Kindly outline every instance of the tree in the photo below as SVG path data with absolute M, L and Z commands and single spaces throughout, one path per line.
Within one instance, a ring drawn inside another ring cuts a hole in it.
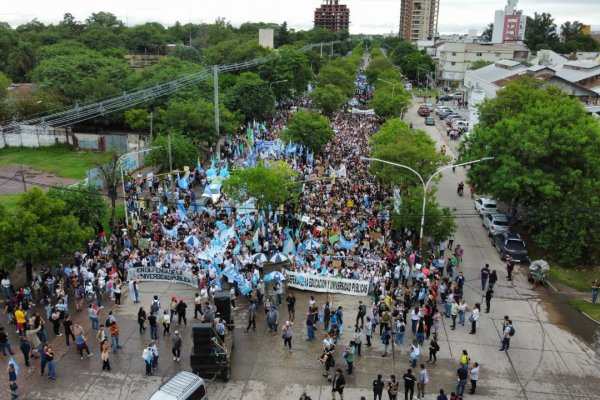
M 338 87 L 344 94 L 348 98 L 353 95 L 354 91 L 354 77 L 343 69 L 338 67 L 334 67 L 330 65 L 326 65 L 321 68 L 317 78 L 317 82 L 318 86 L 323 87 L 327 85 L 327 84 L 331 84 Z
M 106 12 L 100 12 L 96 13 L 91 13 L 93 14 L 84 21 L 88 25 L 92 25 L 96 24 L 109 29 L 116 33 L 120 33 L 124 28 L 125 26 L 123 22 L 117 18 L 114 14 Z
M 492 64 L 495 62 L 482 60 L 478 60 L 474 62 L 470 64 L 471 65 L 467 68 L 470 70 L 476 70 Z
M 255 198 L 255 205 L 257 209 L 266 211 L 270 206 L 274 209 L 285 202 L 290 196 L 289 188 L 296 173 L 291 168 L 288 163 L 281 161 L 275 161 L 267 163 L 261 162 L 254 167 L 243 169 L 237 169 L 232 174 L 223 184 L 223 190 L 225 194 L 240 203 L 245 201 L 251 198 Z
M 532 51 L 537 51 L 541 49 L 548 49 L 558 42 L 558 36 L 556 30 L 557 27 L 550 13 L 546 13 L 538 14 L 536 11 L 534 18 L 528 17 L 527 18 L 524 40 L 525 45 Z
M 480 37 L 482 41 L 487 42 L 491 42 L 493 33 L 494 24 L 493 23 L 489 23 L 482 33 Z
M 434 141 L 423 131 L 410 129 L 406 122 L 399 119 L 393 119 L 384 123 L 380 128 L 379 132 L 371 138 L 372 157 L 409 166 L 415 170 L 425 179 L 434 173 L 440 166 L 445 164 L 449 161 L 449 157 L 443 156 L 437 149 Z M 379 180 L 389 187 L 396 186 L 407 188 L 421 186 L 421 182 L 414 173 L 399 167 L 374 161 L 371 165 L 371 173 Z
M 71 254 L 80 248 L 84 241 L 93 236 L 93 229 L 82 227 L 76 217 L 71 214 L 65 202 L 60 199 L 52 199 L 38 187 L 33 187 L 19 197 L 17 210 L 10 215 L 3 207 L 0 207 L 0 215 L 11 216 L 7 218 L 0 218 L 0 261 L 4 270 L 13 270 L 17 262 L 21 261 L 25 264 L 27 280 L 31 282 L 33 265 L 58 261 L 64 255 Z
M 259 67 L 259 74 L 262 79 L 268 82 L 280 82 L 272 87 L 276 99 L 280 100 L 285 97 L 289 97 L 293 91 L 296 93 L 304 93 L 308 84 L 313 78 L 313 73 L 310 66 L 309 59 L 307 54 L 295 51 L 286 46 L 280 49 L 276 57 Z
M 11 85 L 11 81 L 5 74 L 0 71 L 0 100 L 4 100 L 6 96 L 7 92 L 7 88 Z
M 66 208 L 71 214 L 77 218 L 81 226 L 93 228 L 97 227 L 101 222 L 108 208 L 102 194 L 99 189 L 91 185 L 81 183 L 73 187 L 65 188 L 53 188 L 48 191 L 47 196 L 51 201 L 60 200 L 64 202 Z
M 428 54 L 421 52 L 414 52 L 406 57 L 401 65 L 402 72 L 407 78 L 412 80 L 416 80 L 420 82 L 426 78 L 427 74 L 435 70 L 435 64 L 432 58 Z
M 572 99 L 558 87 L 548 86 L 543 81 L 529 77 L 513 81 L 497 92 L 497 99 L 487 100 L 481 105 L 480 122 L 469 137 L 464 159 L 472 159 L 493 156 L 494 160 L 474 165 L 469 169 L 469 180 L 477 187 L 477 191 L 489 194 L 505 204 L 522 210 L 527 223 L 531 224 L 535 241 L 545 250 L 556 255 L 563 262 L 572 264 L 583 261 L 596 262 L 600 259 L 600 238 L 597 234 L 597 206 L 600 202 L 598 177 L 600 173 L 600 164 L 597 155 L 600 150 L 600 127 L 587 113 L 576 99 Z
M 139 132 L 145 132 L 149 131 L 150 125 L 150 114 L 146 110 L 142 109 L 131 109 L 124 112 L 124 119 L 125 125 L 134 131 Z
M 297 111 L 291 118 L 286 129 L 282 131 L 280 136 L 285 143 L 289 142 L 300 143 L 306 146 L 314 152 L 322 152 L 327 144 L 333 137 L 334 133 L 327 118 L 315 112 L 311 112 Z
M 234 85 L 227 92 L 225 99 L 225 104 L 229 110 L 237 110 L 244 116 L 246 120 L 262 120 L 266 117 L 270 116 L 274 110 L 275 98 L 269 87 L 269 84 L 261 79 L 256 73 L 249 72 L 245 72 L 239 75 Z
M 424 237 L 429 238 L 435 243 L 447 240 L 457 229 L 454 212 L 448 207 L 441 208 L 434 198 L 436 188 L 431 188 L 426 199 L 425 213 L 425 217 L 423 229 Z M 392 217 L 393 228 L 397 230 L 408 229 L 414 232 L 415 239 L 418 240 L 417 236 L 420 228 L 422 208 L 422 190 L 419 186 L 411 189 L 403 194 L 399 213 L 393 212 Z
M 343 105 L 347 98 L 341 89 L 331 84 L 328 84 L 323 87 L 317 87 L 309 95 L 313 102 L 313 106 L 318 109 L 325 115 L 330 115 L 337 110 Z
M 116 203 L 118 196 L 119 183 L 121 180 L 122 167 L 120 158 L 121 157 L 115 154 L 109 162 L 105 164 L 98 164 L 97 167 L 102 178 L 104 187 L 111 201 L 111 228 L 115 222 L 116 208 Z
M 150 22 L 142 25 L 138 25 L 123 32 L 123 39 L 127 49 L 132 52 L 158 54 L 164 54 L 167 41 L 167 37 L 165 29 L 161 24 L 154 22 Z
M 189 137 L 173 131 L 170 135 L 171 147 L 171 158 L 175 169 L 186 166 L 194 166 L 197 164 L 198 148 Z M 163 133 L 158 136 L 151 144 L 152 149 L 147 155 L 145 159 L 146 163 L 158 167 L 160 172 L 170 171 L 169 156 L 169 134 Z
M 283 23 L 276 31 L 274 43 L 275 47 L 278 48 L 284 45 L 290 44 L 292 43 L 292 39 L 289 31 L 287 26 L 287 22 L 285 20 Z
M 82 34 L 77 39 L 87 46 L 89 48 L 95 50 L 104 50 L 114 48 L 123 47 L 123 42 L 120 36 L 111 29 L 99 24 L 93 24 L 89 26 L 86 26 Z
M 367 79 L 370 84 L 376 83 L 378 79 L 383 72 L 395 68 L 391 61 L 387 58 L 383 56 L 378 57 L 373 57 L 368 66 L 365 72 L 366 72 Z
M 378 85 L 378 87 L 369 103 L 377 115 L 385 119 L 401 117 L 401 114 L 406 111 L 410 103 L 411 94 L 405 90 L 403 86 L 397 82 L 395 83 L 394 87 L 390 87 L 390 85 L 382 83 L 382 85 Z

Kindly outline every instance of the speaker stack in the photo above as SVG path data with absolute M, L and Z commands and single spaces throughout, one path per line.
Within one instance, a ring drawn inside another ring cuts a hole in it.
M 214 303 L 216 307 L 218 312 L 223 320 L 225 321 L 227 325 L 233 325 L 233 319 L 231 311 L 231 305 L 230 294 L 227 292 L 217 292 L 214 296 Z
M 213 344 L 212 339 L 216 336 L 213 328 L 211 323 L 197 323 L 193 325 L 192 331 L 193 347 L 192 356 L 192 360 L 196 357 L 204 358 L 204 360 L 212 354 L 212 348 Z

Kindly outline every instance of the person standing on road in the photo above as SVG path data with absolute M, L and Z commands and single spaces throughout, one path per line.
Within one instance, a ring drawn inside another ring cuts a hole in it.
M 289 351 L 291 354 L 292 350 L 292 338 L 293 334 L 292 329 L 292 325 L 293 323 L 289 321 L 286 321 L 285 324 L 282 329 L 282 337 L 284 345 L 284 349 L 289 347 Z
M 452 321 L 452 323 L 451 330 L 455 330 L 456 326 L 456 321 L 460 308 L 455 299 L 453 298 L 452 297 L 451 303 L 450 314 Z
M 429 351 L 429 360 L 426 362 L 431 364 L 433 364 L 432 365 L 436 363 L 437 359 L 436 353 L 440 350 L 440 348 L 435 336 L 434 336 L 430 342 Z
M 414 395 L 414 389 L 415 383 L 417 379 L 413 373 L 412 374 L 412 369 L 409 368 L 405 374 L 403 375 L 405 394 L 405 400 L 412 400 Z M 410 392 L 410 397 L 409 395 Z
M 390 375 L 390 380 L 388 383 L 388 392 L 389 400 L 397 400 L 397 395 L 399 391 L 399 382 L 396 378 L 395 374 Z
M 473 367 L 470 372 L 470 376 L 471 388 L 469 392 L 469 394 L 475 394 L 478 378 L 479 380 L 479 365 L 476 361 L 473 365 Z
M 511 256 L 507 254 L 506 258 L 506 262 L 507 278 L 508 281 L 512 281 L 512 275 L 514 267 L 514 261 L 513 261 Z
M 480 271 L 481 285 L 481 289 L 482 291 L 485 290 L 486 285 L 489 278 L 490 272 L 489 264 L 485 264 L 485 265 Z
M 145 368 L 146 376 L 152 376 L 152 350 L 149 346 L 143 350 L 142 357 L 145 362 Z
M 184 301 L 184 299 L 179 297 L 179 301 L 176 307 L 176 312 L 178 316 L 178 323 L 179 327 L 181 324 L 182 319 L 185 325 L 187 325 L 186 313 L 187 305 Z
M 48 376 L 50 380 L 56 380 L 56 364 L 54 352 L 53 352 L 51 347 L 49 346 L 45 348 L 46 363 L 47 365 L 49 370 L 48 372 Z
M 358 326 L 360 321 L 360 328 L 363 329 L 364 327 L 364 318 L 366 314 L 366 307 L 361 300 L 359 302 L 355 325 Z
M 498 279 L 497 275 L 496 270 L 493 270 L 490 274 L 488 287 L 489 289 L 493 289 Z
M 0 348 L 2 348 L 3 355 L 7 357 L 6 349 L 11 354 L 9 355 L 14 355 L 9 342 L 7 333 L 5 332 L 5 328 L 1 326 L 0 327 Z
M 477 327 L 477 323 L 480 315 L 480 303 L 475 303 L 475 304 L 471 311 L 471 315 L 469 319 L 471 323 L 471 329 L 470 334 L 476 334 Z
M 110 345 L 109 345 L 107 340 L 104 340 L 101 345 L 101 353 L 102 367 L 102 371 L 110 371 L 111 369 L 109 359 Z
M 198 312 L 199 313 L 202 315 L 202 306 L 203 300 L 202 295 L 201 297 L 199 293 L 195 293 L 194 304 L 194 317 L 192 318 L 197 319 Z
M 424 364 L 420 364 L 420 369 L 417 386 L 417 399 L 421 398 L 425 398 L 424 392 L 425 394 L 425 387 L 426 385 L 429 381 L 429 375 L 427 370 L 426 369 Z
M 488 288 L 485 294 L 485 300 L 486 308 L 485 313 L 489 313 L 491 305 L 491 301 L 494 292 L 492 288 Z
M 336 392 L 340 394 L 340 400 L 343 400 L 343 393 L 345 385 L 345 379 L 342 373 L 342 372 L 341 368 L 337 368 L 334 375 L 332 383 L 332 396 L 334 400 L 336 399 Z
M 382 357 L 386 357 L 390 341 L 390 331 L 389 327 L 386 327 L 383 331 L 383 332 L 380 338 L 384 348 L 383 347 Z
M 118 325 L 116 321 L 113 321 L 109 328 L 111 339 L 112 348 L 115 355 L 116 354 L 117 354 L 119 349 L 121 349 L 121 347 L 119 344 L 119 338 L 120 330 Z
M 600 281 L 597 277 L 592 283 L 591 287 L 592 291 L 592 303 L 596 304 L 595 303 L 597 302 L 598 296 L 600 289 Z
M 163 333 L 163 337 L 170 334 L 171 316 L 169 310 L 164 310 L 163 317 L 162 316 Z
M 178 331 L 175 331 L 173 335 L 172 346 L 173 361 L 180 361 L 180 357 L 182 345 L 182 339 Z
M 256 300 L 252 300 L 249 305 L 248 312 L 248 323 L 246 331 L 246 333 L 248 332 L 251 326 L 252 326 L 254 331 L 256 331 L 256 321 L 257 307 Z
M 457 380 L 456 395 L 460 398 L 464 397 L 463 396 L 464 391 L 468 376 L 468 369 L 467 369 L 462 366 L 457 369 Z
M 146 329 L 145 324 L 147 320 L 147 316 L 146 312 L 143 307 L 140 307 L 138 314 L 139 333 L 142 334 L 144 333 Z
M 507 320 L 503 328 L 503 333 L 502 346 L 500 350 L 500 351 L 504 351 L 508 352 L 509 350 L 511 337 L 514 335 L 514 329 L 512 325 L 512 320 Z
M 88 315 L 91 321 L 93 330 L 98 330 L 99 328 L 99 324 L 98 313 L 100 311 L 91 304 L 88 307 Z
M 295 306 L 296 300 L 295 296 L 293 292 L 289 292 L 289 293 L 286 298 L 287 307 L 288 311 L 289 317 L 290 322 L 294 322 L 295 314 Z
M 307 312 L 306 315 L 306 323 L 305 321 L 307 332 L 307 341 L 311 341 L 315 339 L 314 328 L 314 322 L 313 317 L 311 313 Z
M 456 260 L 456 268 L 458 268 L 462 262 L 463 260 L 463 256 L 464 252 L 460 245 L 461 244 L 457 244 L 453 252 L 453 254 Z
M 467 312 L 468 306 L 464 298 L 461 298 L 459 305 L 459 323 L 463 326 L 465 325 L 465 321 Z
M 376 379 L 374 380 L 372 384 L 374 396 L 374 400 L 378 400 L 376 399 L 379 398 L 379 400 L 382 400 L 382 397 L 383 389 L 385 385 L 383 381 L 382 380 L 382 375 L 378 374 Z
M 71 337 L 74 342 L 75 338 L 75 337 L 72 331 L 73 322 L 71 321 L 70 316 L 69 314 L 66 314 L 64 318 L 63 325 L 65 333 L 66 343 L 67 348 L 70 348 L 70 339 Z
M 158 340 L 158 320 L 157 316 L 153 313 L 150 313 L 150 314 L 147 319 L 150 327 L 150 335 L 152 340 Z

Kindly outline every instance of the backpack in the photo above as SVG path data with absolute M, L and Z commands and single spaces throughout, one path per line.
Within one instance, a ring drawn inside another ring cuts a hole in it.
M 513 326 L 512 325 L 510 326 L 509 335 L 510 337 L 514 336 L 515 332 L 515 330 Z
M 429 383 L 429 375 L 427 371 L 425 370 L 424 382 L 425 384 Z
M 405 324 L 403 322 L 399 321 L 397 323 L 397 327 L 399 332 L 405 332 Z
M 159 311 L 159 305 L 157 300 L 153 300 L 152 304 L 151 305 L 151 312 L 155 313 Z

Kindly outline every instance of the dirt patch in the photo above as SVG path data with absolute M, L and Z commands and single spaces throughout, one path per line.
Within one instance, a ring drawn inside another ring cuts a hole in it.
M 27 188 L 36 185 L 40 186 L 43 190 L 47 190 L 52 185 L 70 185 L 78 182 L 78 180 L 59 177 L 51 173 L 27 169 L 25 172 L 25 184 Z M 17 167 L 0 167 L 0 194 L 11 194 L 22 193 L 24 190 L 21 173 Z

